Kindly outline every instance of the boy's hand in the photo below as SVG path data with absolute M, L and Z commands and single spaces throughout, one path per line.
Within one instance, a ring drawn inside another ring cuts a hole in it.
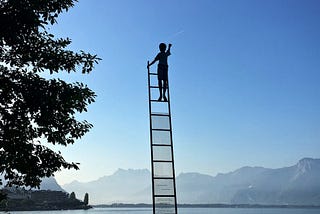
M 171 45 L 173 44 L 169 44 L 169 47 L 173 46 Z

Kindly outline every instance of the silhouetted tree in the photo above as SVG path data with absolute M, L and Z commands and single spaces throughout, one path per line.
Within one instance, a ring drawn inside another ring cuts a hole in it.
M 84 204 L 87 205 L 89 204 L 89 197 L 88 193 L 85 193 L 84 200 Z
M 76 197 L 74 192 L 72 192 L 69 197 L 71 200 L 76 200 Z
M 6 210 L 8 203 L 6 196 L 7 195 L 3 193 L 2 196 L 0 193 L 0 209 L 5 210 Z
M 4 190 L 0 190 L 0 203 L 6 199 L 8 198 L 6 196 L 8 195 L 2 191 Z
M 67 83 L 60 79 L 46 79 L 38 75 L 45 71 L 51 74 L 63 71 L 74 72 L 79 68 L 83 74 L 89 73 L 93 68 L 94 64 L 98 62 L 97 56 L 82 51 L 78 52 L 71 51 L 66 49 L 71 42 L 69 38 L 57 38 L 47 31 L 48 26 L 55 24 L 58 15 L 74 5 L 77 0 L 0 0 L 0 7 L 0 171 L 8 181 L 8 185 L 24 185 L 34 187 L 39 187 L 42 177 L 49 177 L 62 168 L 78 169 L 78 163 L 65 161 L 60 152 L 56 152 L 45 146 L 44 143 L 58 144 L 66 146 L 74 143 L 76 139 L 80 138 L 93 126 L 86 121 L 76 121 L 75 112 L 82 112 L 87 110 L 87 105 L 94 101 L 95 93 L 82 83 Z

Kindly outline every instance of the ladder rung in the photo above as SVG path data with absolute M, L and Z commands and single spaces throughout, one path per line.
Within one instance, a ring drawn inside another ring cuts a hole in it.
M 160 160 L 152 160 L 152 162 L 159 162 L 172 163 L 174 161 L 170 160 L 172 161 Z
M 149 72 L 149 75 L 157 75 L 159 74 L 155 73 Z
M 152 127 L 152 131 L 172 131 L 169 129 L 153 129 Z
M 153 176 L 153 179 L 175 179 L 172 177 L 157 177 Z
M 166 116 L 166 117 L 170 116 L 169 113 L 151 113 L 151 116 Z
M 154 195 L 154 197 L 175 197 L 175 195 Z M 173 203 L 171 206 L 174 207 Z
M 156 100 L 149 100 L 152 102 L 167 102 L 169 101 L 165 101 L 161 100 L 162 101 Z
M 159 86 L 150 86 L 150 88 L 159 88 Z M 168 89 L 168 87 L 165 88 Z M 162 88 L 163 88 L 163 87 L 162 86 Z
M 152 144 L 152 146 L 165 146 L 172 147 L 172 144 Z
M 151 115 L 156 114 L 165 115 L 169 115 L 169 112 L 151 112 Z

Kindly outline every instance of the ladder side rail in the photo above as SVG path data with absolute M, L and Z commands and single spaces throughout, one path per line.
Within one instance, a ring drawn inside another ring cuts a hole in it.
M 155 197 L 154 180 L 154 172 L 153 155 L 153 144 L 152 127 L 152 120 L 151 115 L 152 111 L 151 104 L 151 90 L 150 83 L 151 85 L 150 74 L 151 76 L 150 70 L 148 65 L 148 88 L 149 104 L 149 114 L 150 132 L 150 138 L 151 156 L 151 167 L 152 185 L 152 193 L 153 209 L 153 213 L 155 214 Z M 147 63 L 148 63 L 149 66 L 149 60 Z
M 172 130 L 172 125 L 171 110 L 170 101 L 171 101 L 170 97 L 169 82 L 169 78 L 168 76 L 167 85 L 168 103 L 169 120 L 170 130 L 171 149 L 172 166 L 173 174 L 173 185 L 174 191 L 175 209 L 175 214 L 178 214 L 177 207 L 178 206 L 177 203 L 176 184 L 175 170 L 174 157 L 173 141 Z

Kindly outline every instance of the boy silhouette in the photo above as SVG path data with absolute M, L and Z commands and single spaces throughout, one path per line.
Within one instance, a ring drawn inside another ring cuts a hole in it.
M 172 44 L 169 44 L 168 50 L 166 52 L 166 45 L 165 43 L 161 43 L 159 46 L 160 51 L 155 58 L 149 65 L 148 63 L 148 68 L 157 61 L 159 61 L 158 66 L 157 72 L 158 76 L 158 83 L 160 95 L 158 99 L 158 101 L 161 101 L 163 97 L 163 101 L 167 102 L 167 99 L 165 95 L 167 86 L 168 84 L 168 66 L 167 57 L 171 55 L 170 51 Z

